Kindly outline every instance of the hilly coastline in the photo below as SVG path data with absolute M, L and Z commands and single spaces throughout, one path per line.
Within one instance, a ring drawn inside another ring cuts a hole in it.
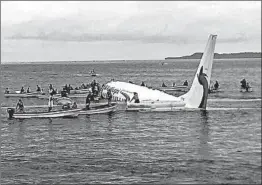
M 242 58 L 261 58 L 261 52 L 242 52 L 238 53 L 221 53 L 223 54 L 215 53 L 214 55 L 214 59 L 225 59 Z M 191 55 L 179 57 L 166 57 L 165 60 L 170 59 L 201 59 L 201 58 L 203 54 L 204 53 L 198 52 L 195 53 Z

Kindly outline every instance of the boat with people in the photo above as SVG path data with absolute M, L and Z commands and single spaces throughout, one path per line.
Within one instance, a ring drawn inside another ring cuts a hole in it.
M 54 111 L 46 112 L 15 112 L 15 108 L 7 108 L 8 116 L 9 114 L 9 119 L 15 118 L 20 119 L 39 118 L 59 118 L 64 117 L 71 118 L 76 117 L 79 115 L 86 115 L 101 114 L 113 112 L 117 110 L 117 103 L 113 103 L 109 106 L 108 104 L 104 104 L 96 106 L 91 107 L 88 109 L 84 108 L 80 108 L 72 109 L 71 108 L 67 109 Z
M 90 75 L 93 76 L 97 76 L 96 72 L 93 70 L 95 69 L 91 70 Z
M 240 88 L 240 92 L 244 92 L 242 93 L 248 92 L 252 92 L 253 90 L 249 83 L 247 82 L 245 78 L 244 79 L 240 81 L 241 85 Z
M 253 88 L 251 87 L 247 88 L 240 88 L 240 92 L 244 93 L 253 92 Z
M 113 93 L 113 99 L 117 101 L 126 101 L 127 105 L 126 110 L 128 111 L 133 110 L 131 111 L 138 110 L 136 111 L 150 110 L 155 111 L 164 109 L 170 111 L 177 108 L 196 109 L 206 109 L 208 94 L 210 83 L 213 62 L 215 46 L 217 35 L 213 35 L 211 34 L 208 39 L 206 47 L 201 59 L 190 88 L 186 93 L 182 95 L 177 97 L 162 91 L 156 89 L 152 89 L 138 85 L 126 82 L 117 81 L 113 81 L 109 82 L 103 86 L 103 91 L 110 89 Z M 136 97 L 135 102 L 129 101 Z M 102 92 L 103 95 L 106 92 Z M 139 99 L 139 101 L 136 100 Z
M 174 85 L 176 86 L 163 87 L 159 87 L 158 89 L 163 91 L 166 92 L 188 92 L 189 88 L 188 86 L 180 85 Z

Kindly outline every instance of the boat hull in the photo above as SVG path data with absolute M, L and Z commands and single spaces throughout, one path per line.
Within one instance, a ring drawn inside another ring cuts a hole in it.
M 173 86 L 171 87 L 159 87 L 158 89 L 165 92 L 188 92 L 189 88 L 188 86 Z
M 117 105 L 116 103 L 112 103 L 111 107 L 106 104 L 98 106 L 92 107 L 89 109 L 72 109 L 59 111 L 41 112 L 36 112 L 18 113 L 12 113 L 9 111 L 14 111 L 14 109 L 13 108 L 9 108 L 7 111 L 9 114 L 9 118 L 25 119 L 36 118 L 55 118 L 64 117 L 73 118 L 78 116 L 79 115 L 84 115 L 101 114 L 108 113 L 116 111 Z
M 100 114 L 108 113 L 116 111 L 117 107 L 117 104 L 115 103 L 110 106 L 106 105 L 104 105 L 98 106 L 90 108 L 89 110 L 83 109 L 79 110 L 79 112 L 77 112 L 81 115 L 85 115 Z
M 43 96 L 44 94 L 45 93 L 40 93 L 35 92 L 31 93 L 14 93 L 4 94 L 5 97 L 13 97 L 28 98 L 37 98 L 39 96 Z
M 37 118 L 55 118 L 64 117 L 68 117 L 72 118 L 73 117 L 77 117 L 79 113 L 76 111 L 51 111 L 49 112 L 32 113 L 28 112 L 29 113 L 17 113 L 13 114 L 12 118 L 24 119 Z
M 253 92 L 253 89 L 251 88 L 247 89 L 249 90 L 241 88 L 240 91 L 240 92 L 247 93 L 249 92 Z

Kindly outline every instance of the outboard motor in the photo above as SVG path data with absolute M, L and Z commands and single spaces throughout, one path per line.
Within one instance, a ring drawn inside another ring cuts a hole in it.
M 9 115 L 9 119 L 11 119 L 12 118 L 14 113 L 15 113 L 15 109 L 13 108 L 8 108 L 7 111 Z

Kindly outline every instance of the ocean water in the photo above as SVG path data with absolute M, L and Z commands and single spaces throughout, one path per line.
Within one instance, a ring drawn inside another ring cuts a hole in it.
M 212 81 L 219 80 L 221 92 L 209 95 L 208 107 L 213 108 L 207 111 L 183 111 L 148 113 L 125 112 L 123 109 L 111 114 L 83 116 L 73 119 L 65 119 L 59 118 L 51 119 L 8 120 L 5 109 L 1 109 L 2 132 L 1 139 L 1 165 L 2 169 L 1 184 L 99 184 L 103 183 L 120 184 L 142 183 L 149 184 L 174 184 L 188 183 L 192 184 L 209 183 L 246 183 L 261 184 L 261 59 L 233 59 L 229 60 L 215 60 L 213 66 Z M 112 79 L 124 81 L 132 81 L 140 85 L 143 80 L 149 86 L 160 86 L 164 81 L 168 86 L 175 82 L 181 85 L 186 78 L 191 85 L 199 60 L 153 61 L 68 62 L 64 63 L 22 64 L 7 64 L 1 65 L 2 92 L 8 86 L 11 91 L 19 90 L 21 86 L 35 88 L 37 84 L 46 89 L 50 83 L 60 89 L 62 85 L 70 84 L 74 87 L 84 83 L 88 83 L 95 79 L 102 84 Z M 239 93 L 240 81 L 245 77 L 253 88 L 253 93 Z M 18 98 L 1 98 L 1 106 L 15 106 Z M 25 105 L 47 104 L 46 100 L 36 99 L 23 99 Z M 95 69 L 99 76 L 95 77 L 89 77 L 90 69 Z M 84 103 L 84 98 L 76 98 L 76 102 Z

